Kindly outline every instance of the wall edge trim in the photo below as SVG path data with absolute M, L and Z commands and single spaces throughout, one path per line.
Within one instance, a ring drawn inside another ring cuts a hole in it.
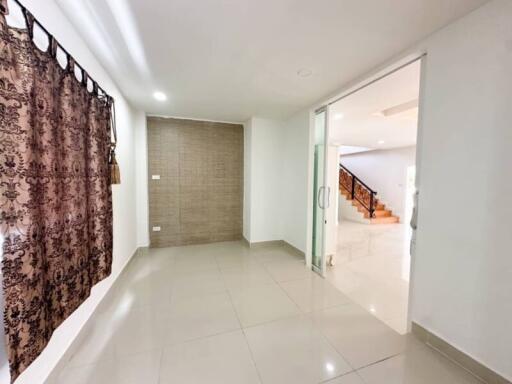
M 512 382 L 508 380 L 495 371 L 459 349 L 435 334 L 417 323 L 413 321 L 411 331 L 420 341 L 437 351 L 453 362 L 461 367 L 477 378 L 485 383 L 492 384 L 512 384 Z
M 247 247 L 253 249 L 263 248 L 268 247 L 277 246 L 284 247 L 301 257 L 305 257 L 305 253 L 291 244 L 284 240 L 274 240 L 268 241 L 252 242 L 248 241 L 244 236 L 242 240 Z

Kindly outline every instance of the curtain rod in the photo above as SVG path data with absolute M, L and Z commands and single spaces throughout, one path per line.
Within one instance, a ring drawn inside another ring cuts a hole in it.
M 81 70 L 83 76 L 84 72 L 89 80 L 90 79 L 103 94 L 107 99 L 113 101 L 113 98 L 101 88 L 95 80 L 89 76 L 89 75 L 82 65 L 79 64 L 75 59 L 57 40 L 33 15 L 19 0 L 13 0 L 22 10 L 23 12 L 27 12 L 33 17 L 33 22 L 37 24 L 47 36 L 50 45 L 51 40 L 53 39 L 57 45 L 61 50 L 67 55 L 69 63 L 69 58 L 71 58 L 76 66 L 78 66 Z

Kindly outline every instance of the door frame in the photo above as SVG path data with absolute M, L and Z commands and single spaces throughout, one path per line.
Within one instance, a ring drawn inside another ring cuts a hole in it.
M 389 61 L 375 70 L 357 79 L 330 97 L 316 104 L 310 110 L 309 133 L 309 146 L 308 195 L 308 200 L 306 240 L 306 264 L 308 268 L 312 268 L 312 252 L 313 208 L 312 204 L 314 193 L 313 188 L 314 166 L 313 162 L 314 156 L 314 142 L 315 118 L 316 112 L 323 108 L 327 108 L 336 102 L 357 92 L 416 61 L 420 61 L 421 70 L 420 68 L 419 104 L 416 151 L 416 176 L 415 183 L 417 191 L 421 191 L 421 166 L 424 131 L 423 113 L 425 104 L 426 94 L 425 84 L 427 69 L 428 52 L 425 50 L 421 50 L 411 53 L 411 52 L 393 60 Z M 411 329 L 412 321 L 411 310 L 413 301 L 413 287 L 415 280 L 414 272 L 415 258 L 415 254 L 411 255 L 409 289 L 407 323 L 407 327 L 408 333 Z M 326 141 L 328 138 L 328 130 L 326 133 Z
M 322 244 L 322 253 L 321 257 L 320 268 L 316 267 L 312 262 L 313 254 L 313 230 L 311 232 L 311 236 L 310 240 L 312 244 L 310 256 L 311 260 L 311 267 L 313 271 L 324 277 L 326 272 L 326 248 L 327 240 L 325 231 L 327 222 L 326 210 L 330 205 L 330 188 L 328 185 L 329 166 L 328 157 L 329 152 L 328 152 L 330 112 L 330 106 L 326 105 L 314 111 L 314 120 L 313 135 L 315 135 L 316 127 L 316 116 L 322 113 L 325 113 L 324 120 L 324 137 L 323 144 L 324 148 L 323 159 L 323 184 L 317 188 L 323 190 L 322 199 L 323 207 L 319 206 L 320 197 L 315 198 L 312 205 L 310 201 L 312 213 L 311 225 L 313 229 L 313 221 L 317 219 L 314 215 L 314 206 L 318 205 L 322 212 L 322 236 L 321 240 Z M 314 137 L 312 153 L 314 157 L 316 142 L 315 137 Z M 313 189 L 314 189 L 314 178 L 315 174 L 314 163 L 313 165 Z M 313 197 L 315 195 L 315 191 L 313 190 Z

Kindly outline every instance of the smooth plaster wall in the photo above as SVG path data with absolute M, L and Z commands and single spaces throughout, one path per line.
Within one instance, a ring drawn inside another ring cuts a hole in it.
M 245 182 L 246 189 L 244 201 L 244 238 L 251 243 L 279 240 L 283 240 L 282 221 L 282 205 L 283 161 L 284 139 L 282 122 L 274 120 L 254 117 L 244 124 L 245 139 L 244 144 L 244 151 L 246 155 L 245 174 Z
M 118 144 L 116 152 L 121 171 L 122 184 L 113 187 L 114 241 L 113 271 L 111 276 L 94 287 L 90 296 L 55 332 L 49 344 L 38 359 L 19 377 L 16 384 L 27 384 L 42 383 L 49 374 L 80 331 L 96 307 L 112 285 L 137 248 L 136 204 L 135 157 L 134 133 L 137 125 L 144 117 L 143 113 L 134 109 L 129 105 L 107 73 L 101 66 L 84 42 L 53 0 L 24 0 L 23 3 L 45 26 L 101 86 L 108 93 L 115 98 L 117 117 Z M 2 375 L 0 382 L 8 382 L 8 378 Z
M 512 0 L 495 0 L 435 34 L 421 45 L 428 53 L 425 64 L 423 108 L 420 119 L 422 134 L 420 145 L 419 216 L 416 251 L 413 265 L 412 320 L 506 377 L 512 380 L 512 243 L 511 230 L 512 205 L 507 202 L 512 193 L 512 151 L 512 134 L 510 114 L 512 108 Z
M 495 371 L 512 381 L 512 333 L 509 328 L 512 321 L 512 244 L 511 229 L 512 205 L 507 202 L 512 193 L 512 157 L 511 153 L 512 135 L 510 113 L 512 106 L 512 0 L 494 0 L 432 35 L 397 57 L 392 58 L 374 71 L 357 79 L 337 94 L 343 94 L 395 64 L 426 52 L 422 82 L 422 95 L 417 153 L 417 186 L 420 191 L 418 229 L 415 255 L 412 259 L 411 292 L 411 319 Z M 303 233 L 310 220 L 306 219 L 296 230 L 295 237 Z M 299 151 L 305 159 L 311 152 L 311 147 L 302 145 Z M 324 103 L 319 103 L 303 111 L 310 111 Z M 302 218 L 308 213 L 303 208 Z
M 283 162 L 283 171 L 281 180 L 283 193 L 282 198 L 282 226 L 283 240 L 305 253 L 307 252 L 308 244 L 307 227 L 308 229 L 308 211 L 310 210 L 312 198 L 308 181 L 309 174 L 312 172 L 312 166 L 313 162 L 307 149 L 309 145 L 310 135 L 309 125 L 310 123 L 310 112 L 307 110 L 298 113 L 283 123 L 284 135 L 284 145 L 282 150 Z
M 251 189 L 252 181 L 251 183 L 252 153 L 252 119 L 251 119 L 244 123 L 244 184 L 243 207 L 243 238 L 250 242 L 251 234 L 251 203 L 252 205 L 251 196 Z
M 149 207 L 148 184 L 148 162 L 147 139 L 147 117 L 143 114 L 138 114 L 135 124 L 135 137 L 136 181 L 137 179 L 136 188 L 137 188 L 136 193 L 137 198 L 136 203 L 137 229 L 137 243 L 139 247 L 145 247 L 149 246 Z

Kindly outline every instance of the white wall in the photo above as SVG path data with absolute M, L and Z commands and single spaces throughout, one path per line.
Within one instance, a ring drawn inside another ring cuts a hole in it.
M 145 114 L 139 113 L 135 122 L 135 153 L 136 165 L 136 199 L 137 235 L 137 245 L 140 247 L 145 247 L 149 246 L 149 208 L 148 185 L 148 161 L 147 138 L 147 119 Z
M 370 77 L 375 77 L 395 62 L 406 60 L 419 52 L 428 52 L 422 78 L 423 98 L 420 116 L 420 132 L 417 151 L 417 183 L 420 190 L 416 254 L 412 261 L 411 315 L 413 320 L 492 369 L 512 380 L 512 333 L 510 329 L 512 318 L 512 244 L 511 229 L 512 205 L 507 202 L 512 194 L 512 151 L 512 134 L 510 114 L 512 108 L 512 0 L 494 0 L 465 17 L 432 35 L 427 39 L 341 90 L 338 94 L 345 93 Z M 297 142 L 296 156 L 306 158 L 312 147 Z M 304 227 L 298 226 L 292 236 L 301 236 Z
M 244 189 L 243 212 L 243 236 L 247 241 L 251 242 L 251 214 L 252 206 L 251 196 L 252 164 L 251 160 L 252 156 L 252 119 L 251 119 L 244 123 Z
M 41 355 L 17 380 L 17 384 L 31 384 L 42 383 L 71 343 L 119 274 L 122 268 L 134 253 L 137 245 L 136 189 L 134 133 L 137 125 L 143 118 L 143 113 L 130 107 L 108 75 L 98 62 L 53 0 L 23 0 L 24 4 L 45 26 L 88 72 L 100 85 L 104 90 L 114 97 L 116 105 L 118 138 L 117 157 L 121 170 L 122 184 L 113 187 L 114 239 L 114 258 L 112 275 L 93 288 L 90 298 L 69 318 L 56 330 L 48 346 Z M 0 377 L 0 383 L 8 382 L 7 377 Z
M 281 179 L 283 195 L 282 200 L 282 232 L 284 240 L 298 249 L 306 253 L 308 246 L 307 227 L 308 229 L 308 212 L 310 209 L 312 198 L 310 195 L 310 188 L 308 184 L 308 176 L 312 169 L 313 163 L 308 150 L 310 138 L 310 115 L 308 110 L 304 110 L 293 116 L 283 124 L 284 130 L 284 145 L 282 150 L 283 162 L 283 171 Z
M 424 82 L 424 97 L 421 120 L 422 132 L 419 164 L 420 180 L 419 216 L 416 253 L 413 272 L 412 319 L 508 378 L 512 380 L 512 245 L 511 228 L 512 206 L 509 202 L 512 191 L 512 130 L 510 114 L 512 110 L 512 0 L 495 0 L 466 17 L 435 34 L 423 44 L 428 53 Z
M 416 165 L 416 146 L 400 148 L 385 150 L 379 150 L 341 156 L 341 163 L 345 166 L 371 188 L 378 193 L 378 199 L 386 204 L 387 209 L 391 209 L 394 215 L 399 216 L 402 222 L 405 216 L 405 208 L 407 188 L 407 167 Z
M 282 155 L 284 140 L 282 124 L 278 121 L 254 117 L 244 124 L 244 162 L 244 189 L 244 236 L 250 243 L 278 240 L 282 240 L 282 210 L 281 206 L 283 167 L 283 159 Z

